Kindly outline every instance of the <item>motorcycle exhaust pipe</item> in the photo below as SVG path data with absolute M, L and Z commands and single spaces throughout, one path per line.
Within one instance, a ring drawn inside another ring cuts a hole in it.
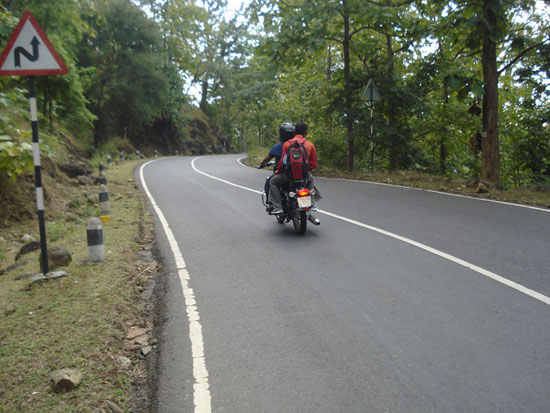
M 312 215 L 310 214 L 308 214 L 308 220 L 312 223 L 317 226 L 320 225 L 320 220 Z

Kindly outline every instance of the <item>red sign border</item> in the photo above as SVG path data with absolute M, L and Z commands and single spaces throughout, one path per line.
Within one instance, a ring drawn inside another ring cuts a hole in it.
M 52 75 L 64 75 L 68 73 L 68 69 L 64 62 L 55 49 L 41 28 L 33 15 L 30 11 L 25 11 L 10 38 L 0 57 L 0 67 L 3 65 L 9 54 L 22 29 L 27 21 L 31 22 L 44 44 L 48 49 L 60 67 L 60 69 L 38 69 L 16 70 L 0 70 L 0 76 L 29 76 Z

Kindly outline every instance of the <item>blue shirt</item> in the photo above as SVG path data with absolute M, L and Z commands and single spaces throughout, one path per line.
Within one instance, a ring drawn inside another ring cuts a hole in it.
M 270 152 L 269 150 L 269 155 L 275 158 L 275 169 L 278 164 L 282 156 L 283 144 L 283 142 L 279 142 L 271 147 Z

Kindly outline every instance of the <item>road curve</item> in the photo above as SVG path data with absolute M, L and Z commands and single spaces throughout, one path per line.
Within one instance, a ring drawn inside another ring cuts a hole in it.
M 430 192 L 358 182 L 317 179 L 323 195 L 320 227 L 309 226 L 305 236 L 297 236 L 290 225 L 280 225 L 263 211 L 259 195 L 268 172 L 242 166 L 235 155 L 169 158 L 145 164 L 139 177 L 157 213 L 157 239 L 166 270 L 165 316 L 160 346 L 158 406 L 160 412 L 194 411 L 343 411 L 396 412 L 459 411 L 546 412 L 550 410 L 550 305 L 544 301 L 550 294 L 550 214 L 546 211 L 443 195 Z M 477 268 L 502 278 L 494 280 Z

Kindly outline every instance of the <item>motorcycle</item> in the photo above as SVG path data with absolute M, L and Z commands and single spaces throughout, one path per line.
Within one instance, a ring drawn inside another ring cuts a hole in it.
M 295 231 L 300 235 L 305 234 L 308 220 L 315 225 L 320 225 L 320 220 L 311 214 L 313 205 L 313 198 L 316 194 L 316 189 L 307 189 L 307 182 L 291 180 L 286 188 L 281 188 L 282 198 L 282 213 L 272 214 L 272 205 L 268 202 L 266 192 L 268 185 L 267 181 L 264 191 L 262 193 L 262 202 L 266 209 L 268 215 L 274 215 L 278 223 L 283 224 L 292 221 Z M 275 165 L 272 161 L 265 165 Z

